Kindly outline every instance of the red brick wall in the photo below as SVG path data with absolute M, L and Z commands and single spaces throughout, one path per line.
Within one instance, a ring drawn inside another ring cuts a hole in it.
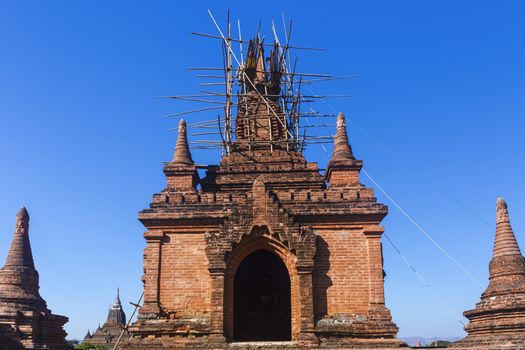
M 205 245 L 204 234 L 198 233 L 187 233 L 179 234 L 167 234 L 168 239 L 162 244 L 162 259 L 160 273 L 160 302 L 163 308 L 167 312 L 175 311 L 179 317 L 197 315 L 201 316 L 210 313 L 211 307 L 211 279 L 208 270 L 208 261 L 205 252 Z
M 359 175 L 358 171 L 350 171 L 332 170 L 330 175 L 330 186 L 345 185 L 358 185 L 359 181 Z
M 350 314 L 355 313 L 363 315 L 367 313 L 370 299 L 370 275 L 367 240 L 364 234 L 358 231 L 340 230 L 324 230 L 318 233 L 316 261 L 313 278 L 314 282 L 314 313 L 317 320 L 325 315 Z

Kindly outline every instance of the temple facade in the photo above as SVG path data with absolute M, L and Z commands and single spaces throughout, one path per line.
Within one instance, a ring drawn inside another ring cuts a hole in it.
M 452 345 L 459 348 L 502 349 L 517 349 L 525 347 L 525 259 L 522 255 L 511 226 L 507 205 L 503 199 L 499 198 L 497 202 L 496 233 L 492 259 L 489 266 L 490 275 L 489 280 L 489 285 L 481 296 L 481 300 L 476 305 L 476 309 L 464 311 L 464 316 L 469 319 L 469 324 L 464 328 L 468 334 L 466 338 Z
M 188 146 L 185 121 L 181 120 L 173 160 L 163 167 L 168 182 L 166 188 L 154 196 L 149 208 L 139 212 L 139 219 L 147 229 L 144 234 L 147 244 L 144 253 L 144 301 L 136 321 L 130 329 L 132 336 L 123 348 L 134 349 L 226 348 L 237 343 L 278 342 L 279 349 L 313 347 L 335 348 L 340 347 L 384 348 L 405 346 L 396 336 L 398 330 L 385 303 L 381 236 L 384 230 L 380 223 L 387 214 L 387 207 L 377 201 L 372 190 L 358 181 L 363 162 L 356 159 L 349 144 L 344 116 L 339 113 L 332 157 L 323 176 L 316 162 L 308 162 L 301 153 L 288 146 L 279 116 L 279 105 L 261 95 L 262 88 L 256 85 L 245 107 L 240 108 L 236 120 L 236 140 L 217 165 L 206 166 L 206 176 L 199 176 Z M 263 75 L 253 80 L 259 85 L 265 79 Z
M 39 293 L 39 275 L 35 268 L 29 238 L 29 215 L 26 209 L 22 208 L 16 216 L 16 223 L 15 232 L 5 264 L 0 270 L 0 345 L 15 350 L 20 348 L 37 350 L 44 349 L 64 350 L 70 348 L 65 341 L 66 333 L 63 328 L 68 319 L 64 316 L 54 315 L 47 307 L 46 303 Z
M 125 340 L 130 334 L 125 330 L 126 324 L 126 316 L 123 310 L 119 294 L 119 289 L 117 289 L 117 293 L 114 301 L 110 309 L 105 323 L 100 328 L 100 324 L 92 334 L 89 330 L 83 340 L 83 342 L 95 345 L 100 345 L 105 347 L 108 349 L 113 349 L 121 334 Z

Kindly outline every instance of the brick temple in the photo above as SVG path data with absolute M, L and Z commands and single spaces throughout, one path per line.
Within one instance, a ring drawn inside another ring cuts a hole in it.
M 129 333 L 125 330 L 126 324 L 126 316 L 121 303 L 118 287 L 114 302 L 108 312 L 107 318 L 104 324 L 100 328 L 100 324 L 92 334 L 89 330 L 83 340 L 83 342 L 93 345 L 99 345 L 109 349 L 113 350 L 121 334 L 123 338 L 129 337 Z
M 468 334 L 466 338 L 454 344 L 454 347 L 467 348 L 496 349 L 517 349 L 525 347 L 525 259 L 522 255 L 511 226 L 507 205 L 503 199 L 499 198 L 497 202 L 496 233 L 492 259 L 489 266 L 490 275 L 488 287 L 481 296 L 480 302 L 476 304 L 476 308 L 463 313 L 471 321 L 465 328 Z
M 44 349 L 63 350 L 71 348 L 65 342 L 66 333 L 63 328 L 68 319 L 64 316 L 54 315 L 47 307 L 46 303 L 39 293 L 39 276 L 34 264 L 29 237 L 29 215 L 26 209 L 22 208 L 17 214 L 15 232 L 5 264 L 0 270 L 0 349 L 3 345 L 8 350 L 27 349 L 37 350 Z
M 280 106 L 272 97 L 276 95 L 277 84 L 266 71 L 260 55 L 254 57 L 253 86 L 235 118 L 235 138 L 228 153 L 223 155 L 218 165 L 205 166 L 205 176 L 200 177 L 187 140 L 185 122 L 181 119 L 173 160 L 163 167 L 168 182 L 166 188 L 154 196 L 149 208 L 139 212 L 139 219 L 147 229 L 144 234 L 147 244 L 144 253 L 144 302 L 137 320 L 130 329 L 132 337 L 125 345 L 125 349 L 227 348 L 236 344 L 264 344 L 265 349 L 277 344 L 278 348 L 337 347 L 386 348 L 405 346 L 396 336 L 398 330 L 385 303 L 381 236 L 384 230 L 380 223 L 387 214 L 387 206 L 377 202 L 372 189 L 358 182 L 363 162 L 355 158 L 349 143 L 344 115 L 339 113 L 332 157 L 323 175 L 315 162 L 308 162 L 301 152 L 290 146 L 286 127 L 278 116 L 282 114 Z

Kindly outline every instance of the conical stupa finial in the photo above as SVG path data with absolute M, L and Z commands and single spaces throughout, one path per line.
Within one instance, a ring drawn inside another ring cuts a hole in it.
M 497 206 L 496 225 L 496 234 L 493 253 L 493 258 L 508 255 L 521 255 L 520 249 L 517 242 L 511 226 L 506 202 L 500 197 L 497 201 L 496 208 Z
M 186 131 L 186 122 L 182 118 L 179 123 L 178 130 L 178 136 L 176 146 L 172 163 L 175 164 L 192 165 L 195 163 L 192 159 L 188 144 L 187 136 Z
M 14 235 L 6 261 L 5 266 L 27 267 L 34 269 L 34 263 L 29 238 L 29 215 L 27 209 L 23 206 L 16 215 L 16 223 Z
M 114 301 L 113 306 L 114 309 L 119 308 L 121 308 L 121 302 L 119 294 L 119 289 L 117 286 L 116 296 Z
M 343 113 L 339 113 L 337 119 L 337 127 L 336 134 L 334 138 L 334 147 L 332 156 L 332 160 L 342 160 L 346 159 L 350 160 L 355 159 L 348 141 L 345 118 Z
M 16 216 L 18 218 L 25 219 L 29 220 L 29 215 L 27 209 L 24 207 L 22 207 L 18 212 Z

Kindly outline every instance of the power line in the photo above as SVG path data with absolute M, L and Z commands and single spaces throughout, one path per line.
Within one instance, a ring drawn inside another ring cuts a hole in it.
M 352 120 L 351 119 L 347 121 L 350 124 L 382 149 L 392 157 L 397 160 L 401 162 L 405 167 L 411 167 L 407 161 L 397 154 L 390 149 L 367 131 Z M 465 210 L 479 221 L 486 226 L 491 229 L 492 233 L 495 229 L 494 225 L 488 222 L 481 216 L 457 198 L 444 188 L 438 184 L 434 183 L 434 186 L 441 192 L 454 202 Z M 328 103 L 322 99 L 320 101 L 330 109 L 337 113 L 339 111 Z M 305 85 L 305 89 L 309 90 L 312 95 L 316 93 L 310 88 Z
M 484 288 L 484 285 L 464 267 L 447 251 L 426 231 L 392 198 L 370 175 L 365 169 L 362 169 L 363 172 L 374 184 L 387 198 L 413 225 L 443 253 L 463 272 L 478 285 Z M 365 134 L 380 145 L 384 149 L 394 157 L 401 160 L 402 159 L 392 152 L 385 146 L 365 131 Z M 462 205 L 462 207 L 466 209 L 477 218 L 482 219 L 466 206 L 461 204 L 456 198 L 451 195 L 449 197 L 456 201 L 457 203 Z M 339 111 L 325 101 L 321 100 L 325 105 L 337 113 Z M 309 87 L 305 87 L 312 93 L 314 93 Z M 483 219 L 482 223 L 488 224 Z M 359 128 L 360 129 L 364 131 L 365 129 Z
M 465 324 L 464 323 L 440 296 L 432 287 L 421 275 L 402 253 L 398 247 L 394 243 L 386 233 L 383 233 L 383 235 L 391 245 L 401 258 L 410 268 L 425 287 L 427 287 L 433 295 L 439 302 L 449 313 L 453 317 L 458 320 L 458 321 L 464 328 Z
M 383 233 L 385 237 L 405 264 L 411 269 L 419 280 L 431 293 L 436 300 L 446 309 L 448 313 L 464 327 L 465 325 L 461 319 L 427 281 L 422 276 L 416 269 L 412 263 L 410 262 L 387 234 Z M 406 211 L 397 204 L 390 195 L 388 195 L 378 183 L 362 168 L 363 172 L 397 208 L 403 213 L 405 217 L 430 239 L 434 244 L 465 273 L 479 285 L 483 288 L 485 287 L 455 259 L 445 250 L 424 230 L 410 217 Z M 321 100 L 324 103 L 331 108 L 337 113 L 338 111 L 333 107 L 326 103 L 325 101 Z M 328 152 L 324 146 L 323 149 L 327 157 L 329 157 Z M 382 147 L 386 150 L 389 150 L 384 146 Z M 307 121 L 310 125 L 310 121 L 306 118 Z M 312 90 L 307 87 L 307 89 Z
M 429 233 L 422 228 L 393 198 L 377 183 L 365 169 L 362 169 L 363 172 L 369 179 L 402 214 L 422 233 L 443 253 L 457 266 L 470 278 L 475 282 L 481 287 L 484 288 L 485 286 L 474 276 L 465 268 L 450 254 L 437 242 L 431 237 Z

